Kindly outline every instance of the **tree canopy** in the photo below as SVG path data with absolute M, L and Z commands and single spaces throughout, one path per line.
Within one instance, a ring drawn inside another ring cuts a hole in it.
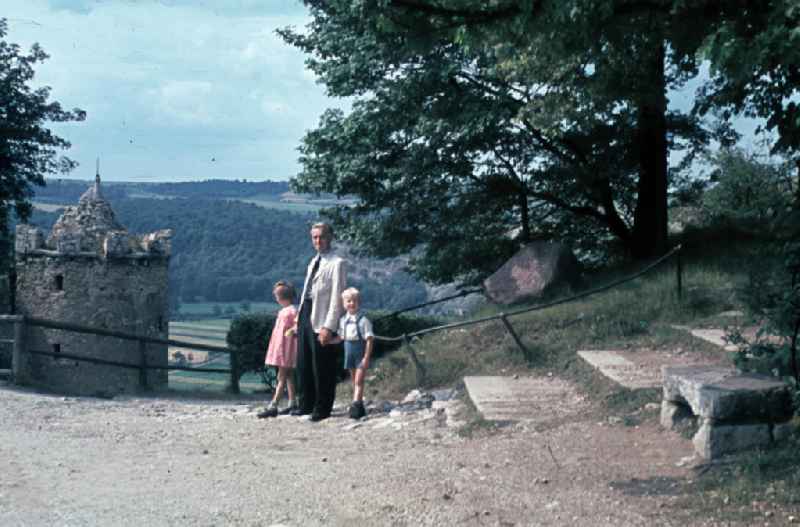
M 324 114 L 317 129 L 306 134 L 301 149 L 303 170 L 294 183 L 300 190 L 354 194 L 360 198 L 358 206 L 335 210 L 332 215 L 359 244 L 382 256 L 417 248 L 414 270 L 429 280 L 446 281 L 459 277 L 478 278 L 496 267 L 520 245 L 535 239 L 565 239 L 589 251 L 613 240 L 637 257 L 650 257 L 666 250 L 668 150 L 682 148 L 695 154 L 711 136 L 696 116 L 667 111 L 666 87 L 680 85 L 696 71 L 696 63 L 686 56 L 667 53 L 670 16 L 660 12 L 626 12 L 583 2 L 548 5 L 531 2 L 501 2 L 486 10 L 476 2 L 309 2 L 313 20 L 306 32 L 281 31 L 285 40 L 309 53 L 308 64 L 333 95 L 356 98 L 349 114 L 334 110 Z
M 349 236 L 369 252 L 384 255 L 413 250 L 415 272 L 431 280 L 476 279 L 492 270 L 517 247 L 533 239 L 562 239 L 579 246 L 585 255 L 616 245 L 638 258 L 654 257 L 667 249 L 667 206 L 669 193 L 685 182 L 685 170 L 713 139 L 726 147 L 737 139 L 726 118 L 745 109 L 768 118 L 781 133 L 781 144 L 791 141 L 795 120 L 796 66 L 782 63 L 777 38 L 796 39 L 797 9 L 784 2 L 765 2 L 742 10 L 739 2 L 724 3 L 663 1 L 648 2 L 567 0 L 558 3 L 524 0 L 483 2 L 467 0 L 306 0 L 313 20 L 303 33 L 288 28 L 280 32 L 286 41 L 308 53 L 307 63 L 332 95 L 355 98 L 349 113 L 331 109 L 305 137 L 301 149 L 303 169 L 293 184 L 303 191 L 353 194 L 359 198 L 358 205 L 329 212 Z M 696 111 L 685 113 L 669 108 L 667 93 L 695 77 L 704 58 L 710 59 L 715 77 Z M 750 52 L 741 70 L 736 70 L 736 51 L 748 46 L 748 31 L 759 34 L 759 51 Z M 670 154 L 684 161 L 670 168 Z
M 7 24 L 5 19 L 0 19 L 0 236 L 2 240 L 0 258 L 4 260 L 8 253 L 8 224 L 10 212 L 14 211 L 19 218 L 26 219 L 31 213 L 30 199 L 35 185 L 45 185 L 44 175 L 69 172 L 76 164 L 68 158 L 59 155 L 59 151 L 71 147 L 69 142 L 53 133 L 45 126 L 49 122 L 82 121 L 86 113 L 80 109 L 64 110 L 58 102 L 50 101 L 50 87 L 33 88 L 31 84 L 35 73 L 34 67 L 49 57 L 36 43 L 26 55 L 18 45 L 6 41 Z

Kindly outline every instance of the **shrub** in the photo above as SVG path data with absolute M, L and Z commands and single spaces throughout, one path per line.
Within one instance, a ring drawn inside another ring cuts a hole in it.
M 770 221 L 784 214 L 791 203 L 793 185 L 788 165 L 761 162 L 756 156 L 737 149 L 720 150 L 711 158 L 715 169 L 711 176 L 713 187 L 706 191 L 702 199 L 703 212 L 712 220 L 728 220 L 761 223 Z
M 238 355 L 239 361 L 240 376 L 247 372 L 256 372 L 262 374 L 262 379 L 266 384 L 271 385 L 271 381 L 266 375 L 264 367 L 264 361 L 267 347 L 276 316 L 276 313 L 249 313 L 235 317 L 232 321 L 226 339 L 228 346 Z
M 735 358 L 738 367 L 745 370 L 769 373 L 787 380 L 795 388 L 795 401 L 800 400 L 800 367 L 798 353 L 800 342 L 800 242 L 793 241 L 783 245 L 779 253 L 782 271 L 765 277 L 760 273 L 752 273 L 749 289 L 753 290 L 747 297 L 752 303 L 751 307 L 760 310 L 766 317 L 766 323 L 759 331 L 754 342 L 747 342 L 738 335 L 733 335 L 732 341 L 741 347 Z M 800 407 L 796 406 L 796 411 L 800 411 Z

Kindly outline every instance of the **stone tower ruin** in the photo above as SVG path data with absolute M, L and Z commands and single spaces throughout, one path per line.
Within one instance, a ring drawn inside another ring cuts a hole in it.
M 16 262 L 16 311 L 21 315 L 159 338 L 168 337 L 168 272 L 171 230 L 163 230 L 140 236 L 132 235 L 116 220 L 109 202 L 102 197 L 99 172 L 94 183 L 81 197 L 77 206 L 67 207 L 46 238 L 40 229 L 24 224 L 17 225 L 15 246 Z M 109 396 L 139 390 L 139 370 L 69 359 L 26 353 L 18 382 L 74 394 Z M 138 365 L 141 356 L 137 341 L 27 325 L 26 349 L 73 355 Z M 167 346 L 159 344 L 146 344 L 147 365 L 167 365 Z M 147 370 L 148 387 L 164 387 L 167 383 L 167 370 Z

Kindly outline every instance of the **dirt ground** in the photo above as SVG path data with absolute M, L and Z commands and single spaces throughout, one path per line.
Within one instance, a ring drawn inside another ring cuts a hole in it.
M 535 525 L 648 526 L 731 525 L 684 510 L 680 503 L 695 472 L 683 459 L 692 453 L 690 442 L 676 434 L 663 432 L 650 418 L 637 427 L 598 419 L 596 409 L 589 406 L 565 421 L 527 425 L 511 424 L 492 430 L 480 428 L 468 438 L 458 434 L 442 411 L 429 409 L 393 415 L 374 413 L 358 424 L 339 413 L 320 424 L 293 417 L 262 420 L 254 416 L 260 406 L 252 401 L 212 400 L 184 397 L 120 397 L 110 400 L 47 395 L 0 384 L 0 526 L 186 526 L 447 525 L 502 526 Z

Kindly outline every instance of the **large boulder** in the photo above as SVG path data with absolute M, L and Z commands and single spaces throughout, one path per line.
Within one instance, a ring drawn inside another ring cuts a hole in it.
M 581 267 L 573 252 L 563 244 L 551 242 L 532 242 L 524 247 L 493 274 L 484 281 L 484 287 L 487 297 L 495 303 L 508 305 L 539 297 L 553 287 L 565 284 L 575 286 L 579 283 Z

